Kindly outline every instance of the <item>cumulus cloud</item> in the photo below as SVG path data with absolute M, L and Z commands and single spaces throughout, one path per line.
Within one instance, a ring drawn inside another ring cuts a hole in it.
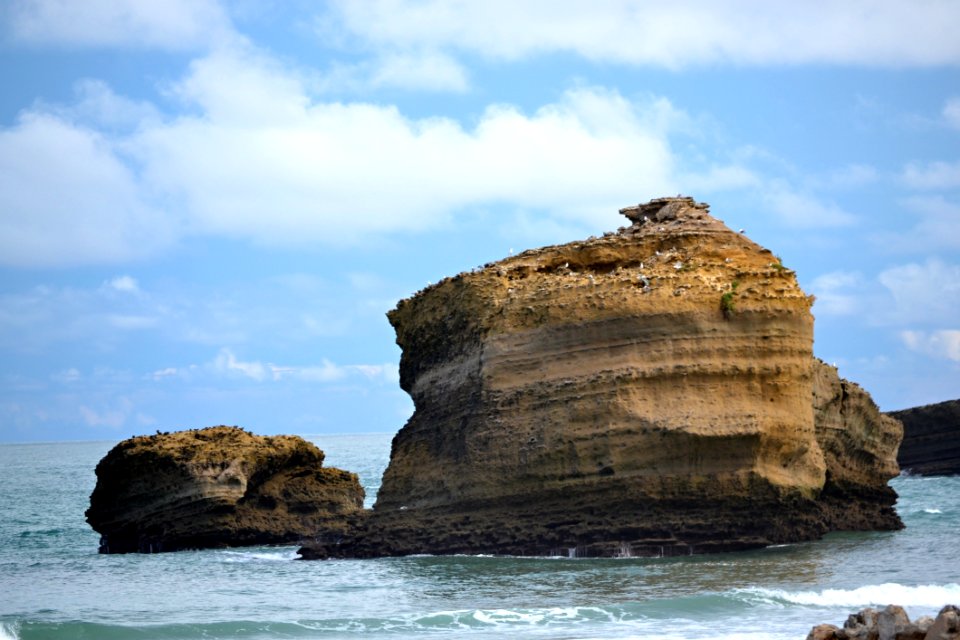
M 960 187 L 960 161 L 954 163 L 938 161 L 924 164 L 912 163 L 906 166 L 901 175 L 902 181 L 909 187 L 916 189 L 929 190 L 952 189 Z
M 24 114 L 14 127 L 0 130 L 0 265 L 51 267 L 136 260 L 153 254 L 170 244 L 174 236 L 174 223 L 146 199 L 132 169 L 117 155 L 110 140 L 96 131 L 75 125 L 50 114 L 33 112 Z
M 327 103 L 311 101 L 302 78 L 280 71 L 263 56 L 233 52 L 214 55 L 195 62 L 177 92 L 202 111 L 202 116 L 185 116 L 140 132 L 126 145 L 138 158 L 148 190 L 167 194 L 188 217 L 192 232 L 222 234 L 274 243 L 308 242 L 351 243 L 371 234 L 423 230 L 445 222 L 456 211 L 491 202 L 504 202 L 582 221 L 614 216 L 622 202 L 671 191 L 675 181 L 667 114 L 680 113 L 665 100 L 635 103 L 614 92 L 593 87 L 568 91 L 561 100 L 527 113 L 507 104 L 488 107 L 472 127 L 447 118 L 408 119 L 394 107 L 362 103 Z
M 161 2 L 145 2 L 141 0 L 14 0 L 7 10 L 8 30 L 16 41 L 33 45 L 48 45 L 72 47 L 157 49 L 168 50 L 188 50 L 207 47 L 212 42 L 231 39 L 233 35 L 228 17 L 216 0 L 165 0 Z
M 817 315 L 835 315 L 840 316 L 857 314 L 863 311 L 863 304 L 858 294 L 862 286 L 862 277 L 859 273 L 837 271 L 819 275 L 811 282 L 810 289 L 816 297 L 816 301 L 814 310 Z
M 333 30 L 345 30 L 366 44 L 386 48 L 411 48 L 452 49 L 508 60 L 545 53 L 568 52 L 593 60 L 673 68 L 727 62 L 756 65 L 815 63 L 895 67 L 954 64 L 960 61 L 960 45 L 952 28 L 958 18 L 955 4 L 947 0 L 905 3 L 894 0 L 867 3 L 838 0 L 814 3 L 773 3 L 758 1 L 727 3 L 693 0 L 665 3 L 608 0 L 586 3 L 569 0 L 538 0 L 523 2 L 504 0 L 378 0 L 371 2 L 337 1 L 318 22 L 325 38 Z
M 960 330 L 940 330 L 931 332 L 911 330 L 903 330 L 900 335 L 902 341 L 911 350 L 924 355 L 936 358 L 945 358 L 960 363 Z
M 913 325 L 936 326 L 955 322 L 960 316 L 960 265 L 949 264 L 937 259 L 929 259 L 924 264 L 911 263 L 890 268 L 881 272 L 878 278 L 893 300 L 893 307 L 882 312 L 889 321 Z

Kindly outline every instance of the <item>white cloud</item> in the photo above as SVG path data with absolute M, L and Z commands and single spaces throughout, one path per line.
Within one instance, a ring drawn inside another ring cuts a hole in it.
M 228 375 L 238 375 L 247 377 L 257 381 L 265 380 L 267 376 L 268 367 L 257 361 L 250 362 L 246 362 L 238 360 L 232 351 L 224 347 L 215 358 L 212 364 L 214 371 Z
M 115 154 L 110 141 L 98 132 L 77 126 L 49 114 L 26 113 L 12 129 L 0 129 L 0 264 L 49 267 L 135 260 L 153 254 L 170 243 L 173 237 L 173 223 L 147 201 L 132 170 Z
M 398 368 L 395 363 L 377 364 L 338 365 L 327 359 L 323 359 L 319 365 L 281 365 L 256 361 L 240 361 L 229 348 L 222 348 L 211 364 L 210 369 L 221 375 L 246 377 L 259 382 L 270 380 L 275 382 L 286 381 L 296 381 L 312 383 L 330 383 L 361 375 L 366 380 L 394 383 L 398 380 Z M 154 372 L 154 379 L 178 375 L 182 372 L 174 367 Z
M 212 43 L 232 38 L 232 30 L 227 16 L 217 0 L 166 0 L 159 2 L 136 0 L 14 0 L 8 11 L 8 29 L 15 40 L 28 44 L 76 47 L 112 48 L 117 47 L 141 49 L 186 50 L 204 48 Z
M 871 238 L 874 243 L 887 251 L 908 253 L 915 252 L 928 255 L 939 250 L 960 250 L 960 204 L 952 202 L 940 196 L 917 196 L 901 200 L 904 214 L 901 218 L 904 222 L 903 227 L 895 232 L 882 232 L 874 233 Z
M 416 90 L 464 92 L 469 88 L 468 74 L 465 68 L 448 55 L 432 52 L 418 54 L 396 53 L 385 54 L 378 60 L 367 83 L 373 88 L 392 87 Z
M 176 377 L 182 375 L 181 371 L 176 368 L 172 367 L 167 367 L 155 371 L 149 376 L 155 380 L 160 380 L 168 378 Z
M 944 118 L 949 127 L 960 129 L 960 97 L 951 97 L 946 103 L 942 112 Z
M 270 60 L 247 53 L 221 53 L 196 62 L 178 93 L 203 111 L 201 117 L 186 116 L 139 133 L 127 145 L 141 162 L 147 190 L 165 194 L 189 218 L 191 232 L 245 237 L 268 243 L 352 243 L 379 233 L 422 230 L 443 223 L 453 212 L 490 202 L 506 202 L 582 222 L 602 219 L 617 223 L 616 210 L 624 203 L 675 190 L 674 163 L 668 140 L 671 114 L 680 113 L 664 99 L 636 104 L 609 90 L 590 88 L 571 90 L 559 101 L 527 114 L 509 105 L 491 105 L 471 128 L 446 118 L 409 119 L 393 107 L 359 103 L 312 103 L 301 78 L 280 72 Z
M 862 312 L 863 303 L 858 294 L 862 286 L 862 276 L 858 273 L 837 271 L 820 275 L 812 281 L 810 287 L 811 291 L 816 297 L 814 311 L 816 315 L 836 315 L 840 316 L 858 314 Z
M 91 427 L 107 427 L 113 429 L 118 429 L 126 424 L 133 414 L 134 406 L 129 398 L 122 396 L 110 404 L 96 409 L 82 404 L 78 409 L 84 422 Z
M 900 177 L 907 186 L 916 189 L 927 189 L 931 190 L 946 189 L 952 189 L 960 187 L 960 161 L 953 163 L 937 161 L 928 163 L 923 165 L 914 163 L 908 164 L 904 169 Z
M 960 265 L 952 265 L 937 259 L 930 259 L 922 264 L 912 263 L 891 268 L 884 271 L 878 276 L 880 283 L 886 288 L 893 300 L 892 308 L 878 310 L 889 321 L 904 324 L 934 326 L 955 323 L 960 316 Z
M 768 185 L 763 197 L 768 207 L 786 226 L 801 229 L 831 228 L 852 226 L 857 223 L 857 217 L 832 202 L 824 202 L 815 196 L 797 191 L 781 181 L 771 181 Z
M 960 45 L 953 29 L 960 12 L 951 0 L 850 2 L 842 0 L 812 3 L 772 3 L 759 0 L 719 3 L 703 0 L 683 0 L 667 3 L 607 0 L 585 3 L 572 0 L 535 0 L 519 2 L 508 0 L 384 0 L 367 2 L 339 0 L 320 22 L 325 37 L 333 30 L 346 30 L 368 44 L 389 49 L 406 48 L 454 49 L 509 60 L 545 53 L 571 52 L 592 60 L 674 68 L 723 62 L 754 65 L 816 63 L 897 67 L 954 64 L 960 61 Z
M 122 275 L 114 278 L 107 283 L 109 287 L 119 292 L 136 293 L 140 291 L 138 283 L 135 278 L 128 275 Z
M 935 358 L 944 358 L 960 363 L 960 330 L 941 330 L 928 332 L 911 330 L 904 330 L 899 334 L 903 342 L 910 350 Z

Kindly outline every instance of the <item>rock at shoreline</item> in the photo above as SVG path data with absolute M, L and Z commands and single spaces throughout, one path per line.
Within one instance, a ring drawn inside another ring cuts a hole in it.
M 898 455 L 898 460 L 901 468 L 910 473 L 918 475 L 960 475 L 960 399 L 893 412 L 887 414 L 904 423 L 904 437 Z
M 812 299 L 801 290 L 794 274 L 770 252 L 710 216 L 705 205 L 683 197 L 659 199 L 621 211 L 633 224 L 599 238 L 529 251 L 444 280 L 403 301 L 388 314 L 402 351 L 400 381 L 415 403 L 415 413 L 395 438 L 375 508 L 339 545 L 322 539 L 303 555 L 367 556 L 421 553 L 483 553 L 574 556 L 675 555 L 743 549 L 816 538 L 833 529 L 899 529 L 888 480 L 898 473 L 895 456 L 901 435 L 900 422 L 882 416 L 867 394 L 813 357 Z
M 849 616 L 842 628 L 829 624 L 823 624 L 813 627 L 805 640 L 960 640 L 960 609 L 953 605 L 947 605 L 942 608 L 936 619 L 924 616 L 912 622 L 903 608 L 896 605 L 890 605 L 880 611 L 868 608 Z
M 86 514 L 88 523 L 101 534 L 100 553 L 156 552 L 186 549 L 296 542 L 322 532 L 329 537 L 345 530 L 350 516 L 361 512 L 364 492 L 355 474 L 322 466 L 324 453 L 314 445 L 296 436 L 257 437 L 237 427 L 218 427 L 130 438 L 116 445 L 96 466 L 97 483 Z

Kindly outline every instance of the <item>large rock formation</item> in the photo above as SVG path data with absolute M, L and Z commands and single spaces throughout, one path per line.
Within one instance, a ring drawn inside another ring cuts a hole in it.
M 913 474 L 924 475 L 960 475 L 960 399 L 946 402 L 892 412 L 887 414 L 903 422 L 904 428 L 904 437 L 898 455 L 899 466 Z
M 620 211 L 634 224 L 600 238 L 534 250 L 444 280 L 402 302 L 388 314 L 402 349 L 399 381 L 415 402 L 415 414 L 396 436 L 375 509 L 354 537 L 319 551 L 345 555 L 470 552 L 589 555 L 682 554 L 738 549 L 816 538 L 831 529 L 887 529 L 902 526 L 891 508 L 896 496 L 885 484 L 895 474 L 900 423 L 883 419 L 864 393 L 812 358 L 812 302 L 775 255 L 710 216 L 706 206 L 687 198 L 666 198 Z
M 236 427 L 219 427 L 131 438 L 116 445 L 96 466 L 97 483 L 86 514 L 88 523 L 101 534 L 100 553 L 175 551 L 181 549 L 295 542 L 322 532 L 329 536 L 345 529 L 349 516 L 362 510 L 364 492 L 355 474 L 322 466 L 324 455 L 316 446 L 296 436 L 259 437 Z

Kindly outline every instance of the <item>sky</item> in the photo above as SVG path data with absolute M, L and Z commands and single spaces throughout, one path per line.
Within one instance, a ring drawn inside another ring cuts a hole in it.
M 960 4 L 952 0 L 824 0 L 815 3 L 755 1 L 377 0 L 0 0 L 0 442 L 122 439 L 132 435 L 232 423 L 262 434 L 396 432 L 410 415 L 413 404 L 398 384 L 399 349 L 385 313 L 427 284 L 525 249 L 598 235 L 625 225 L 618 208 L 678 192 L 709 203 L 713 214 L 779 255 L 816 300 L 814 353 L 870 392 L 883 411 L 960 398 L 960 37 Z

